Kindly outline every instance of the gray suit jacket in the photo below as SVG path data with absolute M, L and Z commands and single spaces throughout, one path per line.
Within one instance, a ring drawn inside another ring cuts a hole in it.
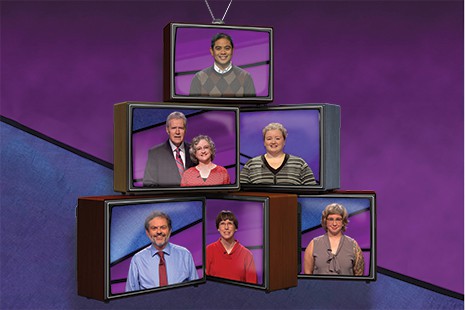
M 163 187 L 180 186 L 181 179 L 171 147 L 168 140 L 165 142 L 155 146 L 148 151 L 148 158 L 144 173 L 143 182 L 144 186 L 151 187 Z M 187 169 L 194 166 L 189 155 L 189 144 L 183 141 L 186 154 L 185 167 Z

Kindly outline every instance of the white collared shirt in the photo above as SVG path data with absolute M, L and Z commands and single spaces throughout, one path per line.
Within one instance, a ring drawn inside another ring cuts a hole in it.
M 224 74 L 228 72 L 232 69 L 232 62 L 230 62 L 229 66 L 225 69 L 224 70 L 218 67 L 216 63 L 214 63 L 214 69 L 217 73 L 222 74 Z
M 186 163 L 185 158 L 185 154 L 184 143 L 183 143 L 179 146 L 180 154 L 182 160 L 185 168 Z M 169 140 L 169 143 L 172 150 L 173 157 L 176 159 L 176 150 L 177 146 L 173 144 L 171 140 Z

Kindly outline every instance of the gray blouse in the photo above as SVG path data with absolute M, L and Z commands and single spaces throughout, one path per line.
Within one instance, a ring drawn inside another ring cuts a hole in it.
M 314 267 L 313 274 L 328 275 L 354 275 L 353 267 L 354 267 L 356 256 L 356 247 L 358 246 L 355 240 L 345 235 L 342 235 L 338 248 L 335 254 L 332 253 L 330 243 L 327 234 L 322 235 L 313 239 L 313 249 Z

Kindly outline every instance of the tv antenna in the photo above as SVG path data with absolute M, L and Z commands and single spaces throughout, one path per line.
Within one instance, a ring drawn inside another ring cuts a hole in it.
M 213 20 L 212 21 L 213 24 L 224 24 L 224 20 L 226 15 L 233 0 L 230 1 L 228 6 L 227 7 L 222 19 L 216 19 L 213 14 L 211 9 L 208 3 L 208 0 L 205 0 L 205 2 Z

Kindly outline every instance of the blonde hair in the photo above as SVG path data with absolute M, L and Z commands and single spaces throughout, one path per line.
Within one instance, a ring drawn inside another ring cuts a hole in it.
M 273 130 L 280 130 L 284 138 L 284 140 L 286 139 L 288 134 L 287 130 L 282 124 L 278 123 L 271 123 L 269 124 L 263 128 L 262 132 L 263 136 L 264 141 L 265 140 L 265 136 L 268 131 Z

